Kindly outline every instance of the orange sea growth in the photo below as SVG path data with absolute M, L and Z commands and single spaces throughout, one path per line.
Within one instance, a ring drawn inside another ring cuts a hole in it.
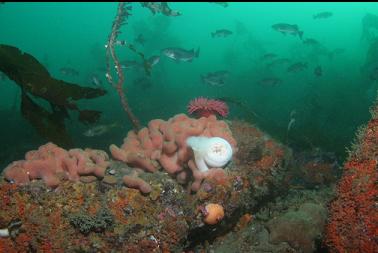
M 371 119 L 364 130 L 359 133 L 356 149 L 350 156 L 348 160 L 344 165 L 344 170 L 343 175 L 337 187 L 337 196 L 330 206 L 330 216 L 326 231 L 325 243 L 329 248 L 331 252 L 360 252 L 369 253 L 378 252 L 378 242 L 376 239 L 378 232 L 378 215 L 376 202 L 378 194 L 377 184 L 378 176 L 377 164 L 378 154 L 378 125 L 377 114 L 373 111 Z M 374 111 L 378 108 L 376 103 Z

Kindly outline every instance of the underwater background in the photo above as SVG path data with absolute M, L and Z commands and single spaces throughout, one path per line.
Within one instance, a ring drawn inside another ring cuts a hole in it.
M 133 42 L 141 33 L 145 42 L 134 44 L 137 50 L 147 56 L 160 55 L 163 48 L 172 47 L 200 50 L 198 57 L 191 62 L 176 63 L 163 55 L 147 80 L 145 70 L 138 68 L 125 69 L 125 87 L 130 106 L 143 125 L 155 118 L 167 119 L 173 115 L 186 112 L 189 101 L 196 97 L 222 98 L 229 103 L 230 113 L 227 119 L 243 119 L 258 126 L 268 134 L 294 148 L 320 148 L 325 151 L 336 153 L 341 160 L 345 157 L 345 148 L 349 146 L 358 127 L 370 118 L 368 109 L 375 98 L 377 82 L 363 74 L 363 68 L 368 52 L 369 42 L 363 38 L 362 18 L 368 13 L 378 13 L 378 3 L 230 3 L 226 8 L 221 5 L 210 3 L 172 3 L 170 7 L 181 12 L 180 16 L 153 15 L 149 10 L 136 3 L 126 25 L 121 28 L 120 40 Z M 96 124 L 88 125 L 80 123 L 71 111 L 66 125 L 76 147 L 91 147 L 107 150 L 110 143 L 118 143 L 132 127 L 122 107 L 116 90 L 105 80 L 105 47 L 117 7 L 117 3 L 7 3 L 0 6 L 0 43 L 14 46 L 32 55 L 45 66 L 53 77 L 88 87 L 96 87 L 92 80 L 94 75 L 101 81 L 100 87 L 107 90 L 107 94 L 99 98 L 77 102 L 80 107 L 102 111 L 101 118 Z M 21 96 L 20 87 L 4 76 L 0 81 L 0 131 L 0 167 L 4 168 L 10 161 L 21 159 L 26 151 L 36 148 L 49 140 L 39 135 L 30 123 L 23 118 L 20 112 Z M 230 73 L 226 82 L 220 86 L 209 85 L 201 81 L 201 75 L 224 69 Z M 276 23 L 296 24 L 303 33 L 303 39 L 289 34 L 285 35 L 271 28 Z M 95 125 L 111 125 L 117 126 L 99 136 L 87 137 L 83 133 Z M 288 65 L 268 67 L 263 57 L 267 54 L 275 54 L 277 58 L 289 58 Z M 125 47 L 119 47 L 116 52 L 121 60 L 139 60 L 138 55 Z M 289 65 L 296 62 L 305 62 L 307 67 L 299 71 L 287 71 Z M 224 37 L 212 37 L 211 33 L 220 29 L 232 31 L 231 35 Z M 326 10 L 334 14 L 328 18 L 314 19 L 312 15 Z M 303 42 L 311 37 L 321 44 L 321 50 Z M 266 85 L 263 80 L 267 78 L 276 78 L 281 81 L 276 85 Z M 292 113 L 295 112 L 295 123 L 288 129 Z M 63 68 L 75 69 L 77 74 L 67 74 Z M 322 72 L 320 76 L 313 72 L 320 65 Z M 335 50 L 340 54 L 330 55 Z
M 378 167 L 378 3 L 254 3 L 210 2 L 195 3 L 155 2 L 82 3 L 16 3 L 0 2 L 0 248 L 0 252 L 166 252 L 190 253 L 201 252 L 378 252 L 376 206 Z

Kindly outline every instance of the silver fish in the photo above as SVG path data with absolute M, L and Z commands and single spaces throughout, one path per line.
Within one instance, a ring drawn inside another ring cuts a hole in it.
M 191 61 L 195 58 L 198 58 L 200 49 L 199 48 L 195 51 L 194 49 L 188 50 L 187 50 L 180 48 L 170 47 L 172 48 L 167 48 L 162 50 L 162 54 L 163 54 L 169 58 L 170 58 L 178 62 L 182 61 L 183 62 L 193 62 Z
M 308 46 L 316 46 L 320 44 L 317 40 L 310 38 L 306 38 L 308 39 L 303 40 L 303 44 L 307 45 Z
M 98 136 L 102 135 L 107 132 L 111 129 L 115 127 L 119 126 L 118 123 L 112 123 L 114 124 L 106 125 L 99 125 L 89 129 L 84 132 L 83 135 L 87 137 L 91 137 Z
M 291 128 L 292 128 L 295 123 L 296 119 L 295 118 L 291 118 L 288 124 L 287 131 L 289 132 Z
M 282 83 L 282 80 L 278 78 L 272 77 L 266 77 L 268 78 L 264 78 L 258 81 L 259 84 L 265 86 L 274 86 L 278 84 Z
M 219 71 L 207 73 L 206 75 L 201 75 L 201 79 L 203 83 L 208 84 L 212 86 L 223 86 L 225 83 L 229 75 L 229 72 L 224 70 Z
M 277 23 L 279 24 L 272 25 L 272 28 L 277 31 L 283 33 L 281 34 L 285 34 L 298 35 L 300 39 L 302 39 L 303 33 L 303 31 L 300 31 L 298 26 L 297 25 L 293 25 L 285 23 Z
M 63 68 L 59 68 L 61 69 L 59 70 L 61 74 L 73 76 L 78 76 L 79 74 L 80 73 L 76 70 L 72 68 L 68 67 L 61 67 Z
M 134 42 L 141 44 L 139 45 L 144 45 L 146 41 L 143 35 L 141 34 L 139 34 L 134 40 Z
M 93 85 L 96 87 L 101 87 L 103 83 L 102 82 L 97 75 L 96 76 L 95 74 L 91 76 L 91 80 Z
M 160 56 L 151 56 L 147 61 L 147 63 L 150 64 L 148 65 L 152 67 L 157 64 L 158 64 L 160 60 Z
M 217 37 L 226 37 L 232 35 L 233 33 L 232 31 L 225 29 L 218 29 L 220 30 L 216 30 L 216 31 L 211 33 L 212 38 Z
M 226 2 L 210 2 L 208 3 L 213 3 L 224 7 L 224 8 L 228 7 L 228 3 Z
M 333 14 L 332 12 L 324 11 L 326 12 L 321 12 L 314 15 L 313 14 L 313 19 L 323 19 L 328 18 L 334 15 Z
M 288 123 L 287 130 L 287 139 L 289 136 L 289 132 L 292 128 L 294 125 L 296 121 L 296 117 L 295 119 L 296 114 L 296 110 L 292 110 L 290 113 L 289 119 L 290 117 L 290 119 Z
M 271 53 L 267 53 L 265 54 L 261 57 L 262 62 L 263 61 L 268 61 L 272 60 L 277 57 L 277 54 Z
M 133 68 L 138 66 L 140 64 L 137 61 L 133 60 L 125 60 L 120 62 L 122 70 L 123 69 L 128 69 Z
M 304 71 L 302 70 L 307 69 L 307 63 L 299 62 L 293 64 L 288 67 L 287 72 L 295 72 Z
M 315 66 L 314 73 L 317 77 L 323 76 L 322 75 L 322 69 L 320 65 L 319 64 L 316 68 Z
M 335 49 L 330 52 L 329 53 L 329 58 L 332 59 L 336 56 L 341 54 L 345 53 L 345 49 L 339 48 L 337 48 Z
M 133 84 L 142 88 L 142 90 L 144 90 L 148 89 L 152 87 L 152 82 L 150 78 L 143 76 L 145 77 L 138 78 L 133 81 Z
M 120 46 L 124 46 L 128 43 L 124 40 L 118 40 L 113 44 Z

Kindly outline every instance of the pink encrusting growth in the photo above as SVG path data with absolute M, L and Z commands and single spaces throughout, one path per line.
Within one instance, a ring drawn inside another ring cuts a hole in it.
M 124 141 L 123 145 L 120 148 L 113 144 L 110 147 L 110 151 L 114 159 L 120 160 L 125 162 L 131 166 L 143 169 L 144 171 L 154 172 L 161 166 L 170 174 L 176 176 L 178 181 L 183 183 L 187 181 L 190 170 L 194 177 L 194 183 L 191 190 L 197 191 L 203 179 L 208 175 L 212 174 L 212 169 L 206 172 L 199 171 L 194 162 L 193 152 L 186 142 L 187 138 L 191 136 L 220 137 L 228 141 L 235 152 L 236 150 L 236 141 L 233 137 L 228 125 L 223 121 L 217 120 L 215 116 L 203 117 L 199 119 L 193 119 L 184 114 L 178 114 L 167 121 L 156 119 L 149 122 L 148 127 L 143 128 L 137 133 L 130 131 Z
M 53 188 L 58 186 L 62 179 L 67 179 L 73 181 L 78 181 L 81 176 L 85 176 L 92 175 L 100 178 L 104 177 L 105 171 L 109 165 L 108 156 L 105 151 L 90 149 L 72 149 L 68 151 L 50 142 L 42 146 L 37 150 L 27 152 L 25 156 L 25 160 L 16 161 L 7 166 L 4 171 L 5 178 L 11 182 L 22 185 L 22 184 L 26 184 L 35 179 L 41 179 L 45 182 L 47 186 Z
M 123 177 L 123 181 L 126 186 L 130 188 L 133 188 L 138 189 L 143 193 L 147 193 L 151 192 L 152 189 L 150 185 L 142 179 L 137 177 L 134 177 L 126 175 Z
M 200 116 L 201 117 L 208 117 L 211 115 L 215 115 L 217 114 L 223 117 L 225 117 L 228 115 L 229 111 L 228 107 L 226 103 L 222 101 L 213 99 L 208 99 L 203 97 L 199 97 L 190 101 L 190 102 L 187 108 L 189 114 L 194 114 L 194 113 Z

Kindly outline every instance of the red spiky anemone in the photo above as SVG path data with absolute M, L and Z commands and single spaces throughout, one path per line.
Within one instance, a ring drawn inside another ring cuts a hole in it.
M 225 117 L 228 115 L 229 111 L 228 107 L 226 103 L 222 101 L 213 99 L 208 99 L 203 97 L 199 97 L 190 101 L 190 102 L 187 108 L 189 114 L 194 114 L 199 117 L 208 117 L 211 115 L 216 115 L 220 116 Z

